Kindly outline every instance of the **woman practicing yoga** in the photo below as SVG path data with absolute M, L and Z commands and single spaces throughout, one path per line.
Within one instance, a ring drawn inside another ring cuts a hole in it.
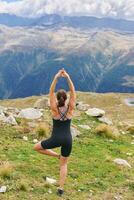
M 45 140 L 43 140 L 38 143 L 34 146 L 34 150 L 38 151 L 40 153 L 49 155 L 57 158 L 60 159 L 60 174 L 59 187 L 57 191 L 57 194 L 61 196 L 64 192 L 63 188 L 67 174 L 67 161 L 72 149 L 72 136 L 70 131 L 71 119 L 72 118 L 75 106 L 76 96 L 75 89 L 73 83 L 70 78 L 69 74 L 63 69 L 61 70 L 59 70 L 59 71 L 55 76 L 50 87 L 50 93 L 49 91 L 50 101 L 50 105 L 52 113 L 53 124 L 53 128 L 51 137 Z M 61 89 L 57 91 L 56 95 L 56 97 L 54 93 L 57 81 L 59 77 L 65 77 L 67 80 L 69 86 L 70 92 L 70 96 L 68 105 L 66 105 L 67 95 L 65 90 Z M 61 147 L 61 155 L 60 155 L 50 149 L 54 148 L 56 147 Z

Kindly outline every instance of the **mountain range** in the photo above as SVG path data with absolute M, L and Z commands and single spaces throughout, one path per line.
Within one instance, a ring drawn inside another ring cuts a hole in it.
M 74 83 L 76 90 L 82 91 L 105 92 L 134 92 L 134 21 L 119 20 L 104 18 L 101 19 L 93 17 L 73 17 L 54 15 L 48 15 L 38 18 L 24 18 L 13 15 L 5 14 L 0 14 L 0 81 L 1 85 L 0 90 L 0 98 L 13 98 L 44 94 L 48 93 L 51 82 L 56 72 L 63 67 L 65 68 L 70 75 Z M 68 90 L 67 82 L 62 77 L 58 82 L 56 90 L 62 87 Z

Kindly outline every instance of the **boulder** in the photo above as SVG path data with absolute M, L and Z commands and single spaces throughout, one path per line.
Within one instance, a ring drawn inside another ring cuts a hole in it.
M 104 117 L 99 117 L 98 119 L 99 121 L 109 125 L 113 125 L 112 121 L 107 118 L 103 116 Z
M 80 135 L 80 133 L 76 128 L 72 127 L 71 126 L 71 131 L 72 137 L 73 139 L 78 136 Z
M 89 104 L 85 104 L 82 102 L 77 102 L 76 105 L 77 109 L 81 111 L 85 111 L 89 109 L 88 108 L 91 106 Z
M 13 125 L 17 125 L 16 119 L 11 115 L 7 117 L 4 121 L 6 123 Z
M 92 108 L 88 109 L 85 113 L 90 116 L 97 117 L 102 117 L 105 113 L 105 111 L 101 109 L 95 108 Z
M 50 106 L 49 101 L 49 99 L 45 97 L 39 99 L 35 102 L 34 107 L 34 108 L 43 109 Z
M 38 119 L 43 115 L 38 109 L 30 108 L 25 108 L 27 109 L 22 109 L 18 115 L 17 117 L 19 118 L 32 119 Z
M 116 164 L 124 166 L 131 168 L 131 166 L 127 161 L 120 158 L 116 158 L 114 161 Z

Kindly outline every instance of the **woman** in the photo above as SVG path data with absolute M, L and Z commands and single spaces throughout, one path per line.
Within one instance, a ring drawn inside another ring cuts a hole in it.
M 45 140 L 43 140 L 38 143 L 34 146 L 34 150 L 38 151 L 40 153 L 55 157 L 59 159 L 60 159 L 60 174 L 59 187 L 57 191 L 57 194 L 61 196 L 64 192 L 63 188 L 67 174 L 67 162 L 72 149 L 72 136 L 70 131 L 71 119 L 72 118 L 75 106 L 76 95 L 75 90 L 73 83 L 70 78 L 69 74 L 63 69 L 56 74 L 50 88 L 50 94 L 49 92 L 50 100 L 50 105 L 52 113 L 53 123 L 53 128 L 51 137 Z M 54 93 L 57 81 L 59 77 L 64 77 L 67 79 L 70 91 L 70 96 L 68 105 L 66 105 L 67 96 L 66 91 L 62 89 L 58 90 L 56 97 Z M 56 147 L 61 147 L 61 155 L 60 155 L 50 149 L 54 148 Z

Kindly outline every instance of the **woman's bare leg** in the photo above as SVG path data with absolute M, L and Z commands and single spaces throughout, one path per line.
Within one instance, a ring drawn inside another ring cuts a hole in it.
M 67 174 L 67 165 L 68 157 L 66 157 L 60 156 L 60 174 L 59 187 L 60 189 L 64 189 L 63 188 Z
M 55 152 L 49 149 L 43 149 L 40 143 L 40 142 L 36 144 L 35 143 L 34 150 L 35 150 L 42 154 L 43 154 L 55 157 L 59 158 L 60 157 L 59 154 L 58 154 Z

